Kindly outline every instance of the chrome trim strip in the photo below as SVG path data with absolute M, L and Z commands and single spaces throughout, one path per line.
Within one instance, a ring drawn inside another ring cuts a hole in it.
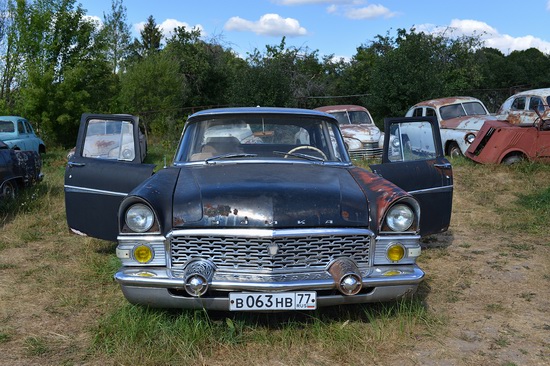
M 64 188 L 66 192 L 80 193 L 87 193 L 98 194 L 114 196 L 126 197 L 128 193 L 118 192 L 103 190 L 74 186 L 68 185 L 64 185 Z
M 213 228 L 206 228 L 202 229 L 184 229 L 174 230 L 167 235 L 167 239 L 176 236 L 205 236 L 209 235 L 226 236 L 255 237 L 275 237 L 284 236 L 288 237 L 310 235 L 320 236 L 341 235 L 359 235 L 372 236 L 375 234 L 370 230 L 366 229 L 344 228 L 346 229 L 336 228 L 315 228 L 293 229 L 264 229 L 236 228 L 238 229 L 226 228 L 221 229 Z
M 412 190 L 407 193 L 413 194 L 416 193 L 429 193 L 435 191 L 442 191 L 451 190 L 453 189 L 453 185 L 448 185 L 446 186 L 436 187 L 432 188 L 416 190 Z

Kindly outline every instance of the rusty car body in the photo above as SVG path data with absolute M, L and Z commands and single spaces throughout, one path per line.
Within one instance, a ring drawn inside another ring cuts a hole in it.
M 550 101 L 550 88 L 537 89 L 529 90 L 517 93 L 511 96 L 507 99 L 505 101 L 497 111 L 496 115 L 499 120 L 505 120 L 511 124 L 523 126 L 532 126 L 539 120 L 539 114 L 543 113 L 549 107 Z
M 440 127 L 442 141 L 445 154 L 453 157 L 462 156 L 473 141 L 484 122 L 489 121 L 496 120 L 495 116 L 491 116 L 483 103 L 478 99 L 471 97 L 462 96 L 458 97 L 451 97 L 429 100 L 418 103 L 409 109 L 405 116 L 409 117 L 430 116 L 436 117 L 439 123 Z
M 331 114 L 338 120 L 341 131 L 351 159 L 363 159 L 380 158 L 382 155 L 382 148 L 384 139 L 384 135 L 374 123 L 371 115 L 367 108 L 356 105 L 333 105 L 315 108 L 317 110 Z
M 465 153 L 467 157 L 479 163 L 488 164 L 505 164 L 510 165 L 524 160 L 535 161 L 550 162 L 550 110 L 547 109 L 543 114 L 539 113 L 536 122 L 528 125 L 515 125 L 502 121 L 495 121 L 487 122 L 478 133 L 478 137 Z
M 42 162 L 40 155 L 34 151 L 26 151 L 14 150 L 2 141 L 0 141 L 0 200 L 13 199 L 19 189 L 29 186 L 41 180 L 42 176 L 41 170 Z
M 0 139 L 11 148 L 15 150 L 34 151 L 41 153 L 45 153 L 46 151 L 45 143 L 37 136 L 33 128 L 27 119 L 17 116 L 0 116 Z
M 191 115 L 186 123 L 172 164 L 152 174 L 153 166 L 123 159 L 115 160 L 85 152 L 87 131 L 96 119 L 128 124 L 121 131 L 134 131 L 133 148 L 139 150 L 136 121 L 128 117 L 83 115 L 75 153 L 67 165 L 64 186 L 68 226 L 75 233 L 118 242 L 116 253 L 122 265 L 114 276 L 126 298 L 132 303 L 165 308 L 201 308 L 230 311 L 308 310 L 323 306 L 393 300 L 414 293 L 425 274 L 415 262 L 421 253 L 420 240 L 422 236 L 447 230 L 450 221 L 453 185 L 452 168 L 443 155 L 437 123 L 432 117 L 387 119 L 386 126 L 400 146 L 405 146 L 405 134 L 419 123 L 432 125 L 430 148 L 419 152 L 402 150 L 399 154 L 384 153 L 381 164 L 371 166 L 372 172 L 353 165 L 345 148 L 337 121 L 333 116 L 315 110 L 255 107 L 206 110 Z M 240 130 L 244 126 L 254 133 L 235 136 L 219 132 Z M 296 135 L 307 135 L 307 141 L 296 142 Z

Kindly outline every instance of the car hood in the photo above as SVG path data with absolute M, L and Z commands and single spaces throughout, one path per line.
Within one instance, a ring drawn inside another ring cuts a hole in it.
M 476 131 L 480 130 L 484 123 L 488 121 L 494 121 L 498 119 L 494 116 L 490 115 L 479 115 L 477 116 L 464 116 L 441 121 L 440 124 L 441 128 L 463 130 L 471 130 Z
M 346 138 L 351 138 L 359 140 L 363 142 L 375 142 L 379 141 L 381 134 L 379 129 L 374 125 L 370 125 L 365 124 L 361 125 L 341 125 L 339 126 L 343 136 Z
M 369 217 L 367 199 L 358 184 L 345 167 L 327 166 L 315 164 L 293 164 L 287 163 L 261 164 L 249 163 L 231 164 L 223 164 L 182 167 L 174 190 L 172 226 L 176 228 L 191 227 L 253 227 L 257 228 L 298 227 L 316 227 L 369 226 Z

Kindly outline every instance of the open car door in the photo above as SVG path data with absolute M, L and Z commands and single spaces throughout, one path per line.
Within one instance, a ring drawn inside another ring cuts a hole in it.
M 154 165 L 141 164 L 142 157 L 139 133 L 138 118 L 128 115 L 102 115 L 84 114 L 81 120 L 75 153 L 70 159 L 66 167 L 64 188 L 67 221 L 70 229 L 76 233 L 115 242 L 118 234 L 118 208 L 123 198 L 134 188 L 153 174 Z
M 407 118 L 395 118 L 385 119 L 384 151 L 381 164 L 371 165 L 372 171 L 397 185 L 411 194 L 417 199 L 421 207 L 420 234 L 425 235 L 446 231 L 450 223 L 452 204 L 453 182 L 452 167 L 448 160 L 444 157 L 438 123 L 435 117 L 409 117 Z

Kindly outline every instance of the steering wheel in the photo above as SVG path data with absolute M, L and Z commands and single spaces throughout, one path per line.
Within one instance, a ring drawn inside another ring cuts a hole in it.
M 307 149 L 312 150 L 320 154 L 324 160 L 328 160 L 326 154 L 319 149 L 313 146 L 307 145 L 302 145 L 304 146 L 299 146 L 290 150 L 284 157 L 287 158 L 291 155 L 290 154 L 294 153 L 297 151 Z

